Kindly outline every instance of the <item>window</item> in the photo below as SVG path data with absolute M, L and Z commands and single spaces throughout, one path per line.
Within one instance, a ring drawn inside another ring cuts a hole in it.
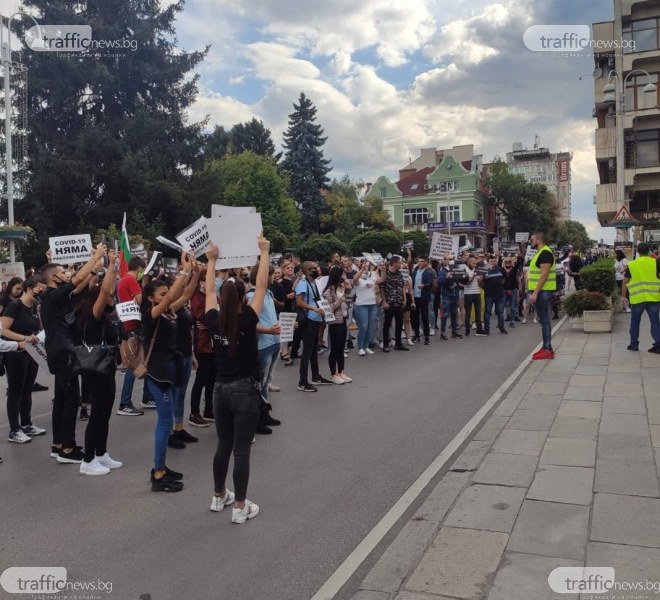
M 636 167 L 651 167 L 660 166 L 660 130 L 638 131 L 636 135 L 637 141 L 636 147 L 637 161 Z
M 381 199 L 382 198 L 385 198 L 387 195 L 387 188 L 385 187 L 381 187 L 379 190 Z
M 427 208 L 408 208 L 404 210 L 404 225 L 419 224 L 423 224 L 428 223 L 428 216 L 429 212 Z
M 439 210 L 438 222 L 444 223 L 451 222 L 455 222 L 460 220 L 460 206 L 456 205 L 449 206 L 441 206 Z
M 458 185 L 458 181 L 451 181 L 447 182 L 443 182 L 439 184 L 438 188 L 440 192 L 453 192 L 458 191 L 459 187 Z
M 413 185 L 412 183 L 410 190 L 413 191 L 418 189 L 419 185 L 418 183 L 414 183 Z
M 660 46 L 658 43 L 658 18 L 652 18 L 633 22 L 623 25 L 623 39 L 629 43 L 623 48 L 623 53 L 642 52 L 658 49 Z
M 644 74 L 630 76 L 626 82 L 625 94 L 624 99 L 626 111 L 655 107 L 658 102 L 658 93 L 644 93 L 643 89 L 649 82 L 658 85 L 658 74 L 651 73 L 649 78 Z

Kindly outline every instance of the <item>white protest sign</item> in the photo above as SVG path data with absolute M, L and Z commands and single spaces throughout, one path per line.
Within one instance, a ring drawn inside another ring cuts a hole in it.
M 440 259 L 444 258 L 445 254 L 458 255 L 459 247 L 459 237 L 454 235 L 450 235 L 437 232 L 434 232 L 432 238 L 430 256 L 430 258 Z
M 525 260 L 525 262 L 529 261 L 533 258 L 536 253 L 536 251 L 533 247 L 529 246 L 526 251 Z
M 256 207 L 244 207 L 226 206 L 222 205 L 212 204 L 211 207 L 211 218 L 216 218 L 256 213 Z
M 26 343 L 26 350 L 39 366 L 47 371 L 48 371 L 47 356 L 45 346 L 45 332 L 41 331 L 36 335 L 39 340 L 35 346 L 30 342 Z
M 25 279 L 25 271 L 23 262 L 16 262 L 12 263 L 6 263 L 0 264 L 0 281 L 7 282 L 11 279 L 15 277 Z
M 281 328 L 280 335 L 280 342 L 291 342 L 293 341 L 295 325 L 297 314 L 294 312 L 281 312 L 279 316 L 279 323 Z
M 157 241 L 166 246 L 179 252 L 185 251 L 184 250 L 184 248 L 180 245 L 174 242 L 173 242 L 162 236 L 157 236 L 156 239 Z
M 380 266 L 384 263 L 384 259 L 380 253 L 371 253 L 363 252 L 362 254 L 367 261 L 376 266 Z
M 159 251 L 153 251 L 151 258 L 144 271 L 145 274 L 152 277 L 157 276 L 160 266 L 162 266 L 162 253 Z
M 218 245 L 220 254 L 215 266 L 215 270 L 243 267 L 254 264 L 260 254 L 257 239 L 263 228 L 260 213 L 250 213 L 248 214 L 227 216 L 220 218 L 214 218 L 207 220 L 207 224 L 211 240 Z
M 92 258 L 94 251 L 91 240 L 90 234 L 82 234 L 80 235 L 50 237 L 49 243 L 51 254 L 51 262 L 56 263 L 69 264 L 79 262 L 86 262 Z
M 527 242 L 529 239 L 529 232 L 517 232 L 515 235 L 515 241 L 518 242 Z
M 324 310 L 325 316 L 325 321 L 328 323 L 334 322 L 336 320 L 333 312 L 328 301 L 324 299 L 320 299 L 316 301 L 319 307 Z
M 211 242 L 209 233 L 205 218 L 201 217 L 191 225 L 177 234 L 176 239 L 186 250 L 193 253 L 197 259 L 206 252 L 210 246 Z
M 125 302 L 116 304 L 116 309 L 119 320 L 123 322 L 141 320 L 141 314 L 139 305 L 134 301 L 129 301 Z

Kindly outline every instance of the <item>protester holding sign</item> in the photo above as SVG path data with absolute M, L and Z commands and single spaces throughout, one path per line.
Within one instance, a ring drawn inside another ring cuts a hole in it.
M 83 375 L 87 388 L 91 405 L 91 416 L 86 426 L 83 462 L 80 466 L 80 474 L 93 476 L 109 474 L 110 470 L 122 467 L 123 463 L 112 459 L 107 451 L 107 442 L 110 418 L 116 391 L 115 375 L 116 367 L 105 373 L 87 371 Z M 119 332 L 108 316 L 113 309 L 114 303 L 112 296 L 116 282 L 115 265 L 117 252 L 111 249 L 108 253 L 108 265 L 102 285 L 94 285 L 87 293 L 83 294 L 75 312 L 76 316 L 74 338 L 77 345 L 84 345 L 90 348 L 99 345 L 118 348 L 119 340 Z
M 3 354 L 7 378 L 7 411 L 10 429 L 8 438 L 9 442 L 23 443 L 30 442 L 33 437 L 45 434 L 47 430 L 35 426 L 31 421 L 32 393 L 38 370 L 38 365 L 27 352 L 15 351 Z M 2 338 L 6 340 L 27 343 L 37 343 L 36 335 L 41 329 L 37 308 L 40 295 L 45 287 L 36 277 L 31 277 L 24 282 L 22 287 L 23 293 L 21 297 L 8 305 L 2 315 Z
M 260 251 L 259 270 L 254 294 L 250 303 L 244 305 L 245 287 L 242 281 L 230 278 L 222 285 L 220 303 L 223 311 L 218 312 L 216 299 L 208 294 L 206 298 L 206 321 L 213 337 L 216 358 L 217 378 L 214 394 L 214 410 L 218 443 L 213 463 L 214 491 L 211 506 L 212 511 L 218 512 L 233 503 L 232 522 L 240 524 L 257 516 L 260 507 L 246 498 L 250 471 L 250 453 L 260 414 L 261 400 L 259 393 L 260 385 L 260 366 L 258 352 L 257 329 L 268 285 L 269 250 L 271 244 L 261 233 L 258 237 L 258 247 Z M 234 458 L 233 479 L 236 493 L 225 488 L 230 456 L 233 452 Z M 210 266 L 215 263 L 219 255 L 218 247 L 213 243 L 207 255 Z M 206 286 L 209 290 L 213 283 L 212 270 L 208 268 Z
M 174 425 L 174 411 L 175 387 L 182 377 L 182 361 L 176 347 L 176 317 L 171 308 L 172 304 L 180 298 L 192 272 L 192 259 L 187 253 L 182 253 L 181 260 L 183 274 L 178 276 L 171 288 L 165 281 L 155 280 L 146 285 L 143 294 L 141 306 L 145 347 L 151 351 L 148 362 L 145 385 L 155 400 L 157 413 L 157 421 L 155 435 L 154 467 L 151 472 L 152 492 L 179 492 L 183 487 L 182 474 L 171 470 L 166 465 L 166 457 L 169 437 Z
M 323 293 L 323 298 L 328 302 L 330 309 L 334 315 L 334 320 L 328 324 L 329 350 L 328 359 L 332 382 L 336 384 L 349 383 L 353 380 L 344 373 L 344 349 L 347 333 L 347 323 L 345 319 L 348 315 L 348 311 L 344 301 L 345 295 L 343 288 L 344 269 L 339 266 L 333 266 L 330 271 L 327 284 Z
M 41 269 L 41 280 L 47 287 L 41 297 L 41 317 L 46 336 L 45 343 L 49 368 L 55 379 L 55 385 L 52 417 L 53 439 L 50 456 L 57 459 L 59 463 L 81 464 L 84 455 L 76 445 L 75 428 L 80 396 L 78 378 L 73 374 L 72 365 L 74 310 L 74 299 L 76 294 L 85 289 L 97 264 L 106 253 L 104 245 L 99 245 L 92 256 L 78 272 L 72 276 L 58 263 L 49 263 Z
M 354 312 L 358 327 L 358 333 L 357 337 L 358 347 L 358 355 L 362 356 L 375 354 L 369 347 L 369 344 L 374 334 L 376 324 L 377 306 L 376 300 L 377 282 L 377 276 L 369 270 L 369 264 L 366 260 L 362 260 L 359 269 L 355 274 L 353 278 L 353 282 L 355 294 L 354 301 Z

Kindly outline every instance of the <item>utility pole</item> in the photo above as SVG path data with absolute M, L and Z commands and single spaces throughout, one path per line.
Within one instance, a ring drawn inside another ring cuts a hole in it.
M 10 34 L 9 29 L 10 23 L 8 22 L 7 26 L 8 34 L 7 41 L 3 41 L 1 50 L 2 54 L 2 58 L 4 89 L 5 133 L 6 188 L 6 192 L 8 211 L 8 224 L 11 226 L 15 224 L 13 198 L 14 200 L 13 171 L 13 160 L 11 122 L 11 115 L 12 109 L 10 83 L 11 61 Z M 9 244 L 10 248 L 10 261 L 15 262 L 16 257 L 14 240 L 10 240 Z M 4 18 L 0 17 L 0 28 L 4 23 Z

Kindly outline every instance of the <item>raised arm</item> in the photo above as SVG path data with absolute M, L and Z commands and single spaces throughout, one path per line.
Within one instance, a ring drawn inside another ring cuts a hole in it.
M 205 299 L 205 313 L 211 310 L 218 308 L 218 304 L 215 289 L 215 264 L 219 254 L 218 246 L 215 244 L 211 244 L 210 248 L 207 250 L 206 255 L 208 260 L 205 283 L 205 288 L 206 292 Z
M 262 232 L 258 237 L 258 243 L 261 253 L 260 257 L 259 268 L 256 279 L 256 285 L 253 298 L 250 305 L 258 317 L 261 313 L 265 295 L 268 286 L 269 272 L 269 258 L 270 242 L 264 237 Z
M 88 277 L 90 277 L 96 264 L 106 253 L 106 247 L 99 243 L 91 259 L 72 277 L 71 282 L 73 285 L 77 287 L 88 282 Z
M 108 256 L 109 262 L 103 282 L 101 286 L 100 292 L 94 304 L 92 311 L 94 317 L 97 321 L 100 320 L 104 313 L 108 300 L 113 292 L 116 282 L 115 262 L 117 257 L 117 253 L 115 249 L 108 251 Z
M 172 310 L 176 312 L 181 308 L 186 305 L 193 295 L 196 289 L 199 280 L 200 272 L 198 265 L 195 263 L 192 268 L 192 275 L 181 296 L 171 304 Z
M 168 292 L 160 303 L 152 307 L 151 312 L 151 316 L 154 320 L 160 317 L 176 300 L 180 298 L 182 294 L 191 272 L 191 259 L 188 253 L 183 252 L 181 256 L 181 266 L 183 267 L 184 271 L 182 275 L 177 276 L 174 284 L 169 288 Z

